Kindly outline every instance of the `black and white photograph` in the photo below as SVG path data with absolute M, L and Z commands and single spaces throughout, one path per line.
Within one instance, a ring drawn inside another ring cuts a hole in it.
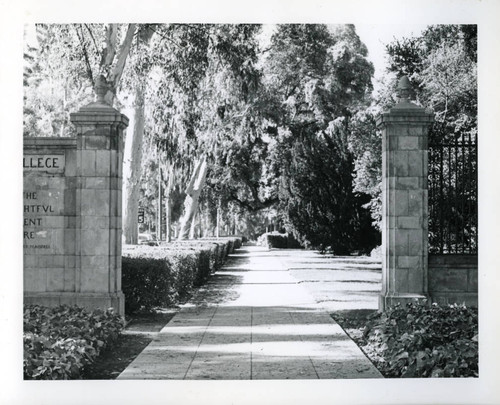
M 16 195 L 10 240 L 17 259 L 5 268 L 16 273 L 14 283 L 1 287 L 15 297 L 15 314 L 5 314 L 6 324 L 17 328 L 8 341 L 16 348 L 9 356 L 13 383 L 4 403 L 197 403 L 237 404 L 408 403 L 498 403 L 500 394 L 494 383 L 498 321 L 495 316 L 498 261 L 494 249 L 498 212 L 489 213 L 500 193 L 494 165 L 499 63 L 496 53 L 492 12 L 499 12 L 498 4 L 463 1 L 461 10 L 444 1 L 433 7 L 402 2 L 389 17 L 373 3 L 361 16 L 346 4 L 341 19 L 333 5 L 319 2 L 289 8 L 289 18 L 278 18 L 278 1 L 267 5 L 275 17 L 265 16 L 266 4 L 257 3 L 262 14 L 234 11 L 236 18 L 227 18 L 227 5 L 203 5 L 209 15 L 176 5 L 152 3 L 153 15 L 129 8 L 118 16 L 100 15 L 98 4 L 77 18 L 47 18 L 49 8 L 18 9 L 15 22 L 17 58 L 15 69 L 17 98 L 9 112 L 18 123 L 10 133 L 18 149 L 15 154 L 2 151 L 16 169 L 9 180 Z

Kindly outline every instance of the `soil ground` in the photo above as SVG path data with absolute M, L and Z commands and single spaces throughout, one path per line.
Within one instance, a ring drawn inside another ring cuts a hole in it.
M 128 321 L 127 325 L 115 344 L 107 350 L 104 351 L 84 372 L 83 379 L 90 380 L 104 380 L 115 379 L 144 349 L 153 339 L 155 335 L 165 326 L 176 313 L 178 309 L 160 309 L 155 313 L 139 314 L 128 317 Z

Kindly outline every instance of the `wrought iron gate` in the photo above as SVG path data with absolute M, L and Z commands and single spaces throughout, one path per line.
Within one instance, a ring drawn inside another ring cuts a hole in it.
M 477 154 L 477 136 L 476 131 L 469 131 L 461 134 L 447 133 L 436 123 L 431 129 L 429 135 L 429 151 L 428 158 L 429 170 L 428 174 L 429 206 L 429 253 L 448 254 L 477 254 L 478 232 Z

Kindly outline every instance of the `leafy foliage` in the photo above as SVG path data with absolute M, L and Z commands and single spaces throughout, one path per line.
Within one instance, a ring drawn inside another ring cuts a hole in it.
M 109 96 L 114 100 L 136 28 L 134 24 L 36 24 L 36 44 L 27 44 L 25 52 L 24 89 L 24 136 L 72 136 L 69 118 L 69 114 L 93 100 L 94 93 L 92 89 L 98 76 L 101 74 L 105 76 L 109 86 Z M 121 41 L 120 50 L 117 42 Z
M 382 160 L 381 149 L 382 151 L 382 140 L 381 133 L 376 126 L 376 117 L 382 109 L 372 105 L 368 108 L 357 112 L 351 119 L 349 138 L 348 137 L 349 149 L 353 155 L 354 169 L 355 176 L 353 180 L 354 186 L 354 192 L 363 195 L 369 196 L 370 200 L 361 206 L 370 210 L 373 227 L 379 230 L 382 217 L 381 202 Z
M 36 43 L 26 43 L 24 57 L 25 63 L 24 80 L 24 136 L 38 137 L 43 136 L 71 136 L 71 129 L 69 118 L 69 113 L 76 110 L 83 105 L 91 101 L 93 96 L 91 84 L 86 75 L 86 68 L 84 60 L 81 56 L 80 49 L 77 45 L 79 32 L 77 26 L 36 24 Z
M 429 307 L 422 304 L 409 303 L 405 307 L 398 305 L 372 319 L 366 327 L 364 333 L 366 341 L 364 348 L 368 355 L 374 359 L 385 376 L 390 377 L 478 377 L 478 318 L 477 309 L 456 305 L 441 307 L 435 304 Z
M 353 26 L 338 26 L 333 28 L 322 25 L 292 25 L 279 26 L 271 39 L 271 46 L 264 68 L 265 84 L 274 100 L 265 115 L 271 126 L 268 132 L 272 140 L 269 144 L 271 160 L 269 171 L 278 180 L 275 184 L 279 200 L 278 209 L 287 229 L 303 244 L 314 247 L 330 246 L 338 255 L 361 249 L 369 250 L 376 245 L 377 233 L 372 229 L 368 213 L 361 205 L 365 203 L 363 195 L 353 192 L 353 156 L 349 146 L 352 116 L 365 105 L 370 92 L 373 67 L 366 59 L 367 51 L 356 34 Z M 361 228 L 373 236 L 373 240 L 361 241 Z
M 394 106 L 397 101 L 395 96 L 398 78 L 402 75 L 408 75 L 413 87 L 412 96 L 416 103 L 435 112 L 435 122 L 431 131 L 430 140 L 435 142 L 442 140 L 453 142 L 457 140 L 474 138 L 477 134 L 477 27 L 473 25 L 437 25 L 428 27 L 420 36 L 393 41 L 386 46 L 389 65 L 387 74 L 383 80 L 382 87 L 367 110 L 359 112 L 354 116 L 351 125 L 352 135 L 349 139 L 350 148 L 355 157 L 355 190 L 372 196 L 369 206 L 375 223 L 381 223 L 381 138 L 375 124 L 375 117 L 381 112 Z
M 25 379 L 75 379 L 80 377 L 82 370 L 94 360 L 104 348 L 113 343 L 118 336 L 123 326 L 123 319 L 109 310 L 105 311 L 98 309 L 89 312 L 82 308 L 63 306 L 49 308 L 37 305 L 27 305 L 24 309 L 24 331 L 23 335 L 24 347 L 24 358 L 23 363 Z
M 389 71 L 399 74 L 410 74 L 410 80 L 414 83 L 416 100 L 427 108 L 430 108 L 436 112 L 436 126 L 445 129 L 451 136 L 477 130 L 477 27 L 469 25 L 441 25 L 437 26 L 429 26 L 420 37 L 410 40 L 395 41 L 387 46 L 390 64 Z M 407 59 L 408 54 L 415 55 L 409 63 Z

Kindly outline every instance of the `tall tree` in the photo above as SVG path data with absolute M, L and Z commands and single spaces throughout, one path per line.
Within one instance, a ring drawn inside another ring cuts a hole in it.
M 153 129 L 159 149 L 163 151 L 166 163 L 174 165 L 174 171 L 183 173 L 176 179 L 186 178 L 185 182 L 193 185 L 199 172 L 196 162 L 203 164 L 202 154 L 206 156 L 207 164 L 198 167 L 213 173 L 209 169 L 214 163 L 219 151 L 224 143 L 233 136 L 231 129 L 245 117 L 255 84 L 255 70 L 253 65 L 255 61 L 257 48 L 255 36 L 260 27 L 252 25 L 170 25 L 162 28 L 162 37 L 169 38 L 156 56 L 166 74 L 158 76 L 155 99 L 162 101 L 153 105 Z M 191 221 L 198 206 L 199 193 L 191 194 L 192 190 L 188 187 L 186 191 L 187 198 L 191 198 L 182 221 L 186 229 L 191 229 Z M 200 187 L 204 186 L 206 176 L 201 176 L 202 181 Z M 187 232 L 180 232 L 179 236 L 184 237 Z
M 361 247 L 360 230 L 366 220 L 366 214 L 360 206 L 360 198 L 353 193 L 352 172 L 352 157 L 348 145 L 351 117 L 359 109 L 365 106 L 371 87 L 372 65 L 367 59 L 367 50 L 356 34 L 353 26 L 328 27 L 323 25 L 285 25 L 279 27 L 271 39 L 271 46 L 265 68 L 266 86 L 276 100 L 267 116 L 274 128 L 273 164 L 270 169 L 280 181 L 278 185 L 280 213 L 287 227 L 297 238 L 314 246 L 331 246 L 336 253 L 343 254 Z
M 142 158 L 145 124 L 145 95 L 150 72 L 152 67 L 150 57 L 151 50 L 149 46 L 154 33 L 154 26 L 146 25 L 142 25 L 138 27 L 138 33 L 136 37 L 136 45 L 129 65 L 127 81 L 128 86 L 133 92 L 133 103 L 134 123 L 133 130 L 130 134 L 132 139 L 127 141 L 131 143 L 130 170 L 130 175 L 125 180 L 125 192 L 126 194 L 124 216 L 124 230 L 125 242 L 131 244 L 137 244 L 138 228 L 137 222 L 140 192 L 140 183 L 142 172 L 143 156 Z
M 388 70 L 383 79 L 382 86 L 369 108 L 358 112 L 353 118 L 351 125 L 350 147 L 355 157 L 355 190 L 369 194 L 372 198 L 369 205 L 375 225 L 379 224 L 381 219 L 381 133 L 376 129 L 375 116 L 397 104 L 396 92 L 397 82 L 402 75 L 408 75 L 412 83 L 415 102 L 433 110 L 436 114 L 432 132 L 434 137 L 439 136 L 458 134 L 475 136 L 477 128 L 477 27 L 473 25 L 439 25 L 428 27 L 420 36 L 395 40 L 386 45 L 388 60 Z

